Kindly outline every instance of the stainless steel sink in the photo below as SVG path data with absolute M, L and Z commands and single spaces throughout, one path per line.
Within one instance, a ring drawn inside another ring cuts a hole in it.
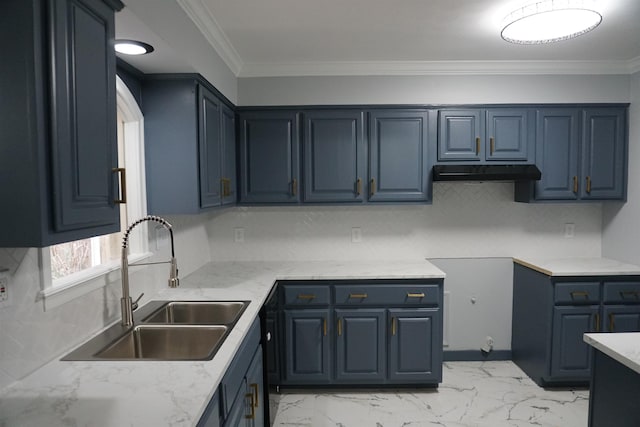
M 124 360 L 135 360 L 139 359 L 152 360 L 210 360 L 213 356 L 228 332 L 228 327 L 220 325 L 212 326 L 193 325 L 189 326 L 165 325 L 143 325 L 135 327 L 117 341 L 95 354 L 95 359 Z
M 246 307 L 249 304 L 245 302 L 227 301 L 221 302 L 197 301 L 190 302 L 170 302 L 143 320 L 142 323 L 158 324 L 182 324 L 205 325 L 218 324 L 227 325 L 235 323 Z
M 134 312 L 134 327 L 127 327 L 119 323 L 112 326 L 63 357 L 62 360 L 108 361 L 125 360 L 211 360 L 248 305 L 249 301 L 152 301 Z

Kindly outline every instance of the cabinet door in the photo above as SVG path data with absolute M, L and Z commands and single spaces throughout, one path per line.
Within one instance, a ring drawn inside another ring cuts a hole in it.
M 246 376 L 247 388 L 245 396 L 249 398 L 246 399 L 247 411 L 247 421 L 249 427 L 261 427 L 265 426 L 265 404 L 264 393 L 263 370 L 263 364 L 262 347 L 259 346 L 249 368 Z
M 249 421 L 246 417 L 249 413 L 248 406 L 250 399 L 246 397 L 245 390 L 246 392 L 246 382 L 244 379 L 241 390 L 236 397 L 230 409 L 229 414 L 224 423 L 224 427 L 250 427 Z
M 265 326 L 267 338 L 266 344 L 267 364 L 267 373 L 270 384 L 275 385 L 280 384 L 280 350 L 279 352 L 278 329 L 277 314 L 274 312 L 268 312 L 265 321 Z
M 363 134 L 363 113 L 359 111 L 318 111 L 305 113 L 304 148 L 304 155 L 305 179 L 304 186 L 305 190 L 304 201 L 313 202 L 348 202 L 363 201 L 363 181 L 365 177 L 366 157 Z
M 625 139 L 625 109 L 588 109 L 583 112 L 582 153 L 582 174 L 583 181 L 580 187 L 580 194 L 582 199 L 624 199 L 625 195 L 624 177 L 626 176 L 625 154 L 626 150 Z
M 200 208 L 207 208 L 221 205 L 221 160 L 222 146 L 221 139 L 221 103 L 214 94 L 199 84 L 198 89 L 199 111 L 199 154 L 200 188 Z
M 248 112 L 241 114 L 240 145 L 241 190 L 241 201 L 248 203 L 297 203 L 299 199 L 299 128 L 298 115 L 294 112 L 269 111 L 265 112 Z
M 591 358 L 590 348 L 583 340 L 583 334 L 600 330 L 599 306 L 558 306 L 554 308 L 552 335 L 551 376 L 562 378 L 588 379 L 590 374 Z
M 357 309 L 351 310 L 335 309 L 336 321 L 336 380 L 354 383 L 372 381 L 384 381 L 386 373 L 386 342 L 385 325 L 386 314 L 384 309 Z
M 330 378 L 330 356 L 329 339 L 330 321 L 328 309 L 310 309 L 306 310 L 285 310 L 285 318 L 286 382 L 319 383 L 328 382 Z
M 119 231 L 120 208 L 113 201 L 118 198 L 117 181 L 113 171 L 117 166 L 117 144 L 116 127 L 115 60 L 112 43 L 114 36 L 114 12 L 102 0 L 52 0 L 50 12 L 50 38 L 52 42 L 51 63 L 53 80 L 51 94 L 51 163 L 53 179 L 52 188 L 54 211 L 54 227 L 57 232 L 100 226 L 113 226 L 109 229 L 113 232 Z
M 636 332 L 640 331 L 640 305 L 605 305 L 603 308 L 603 313 L 604 331 L 611 332 Z
M 476 161 L 483 159 L 481 138 L 484 136 L 484 114 L 482 110 L 440 110 L 439 115 L 438 146 L 438 160 L 443 161 L 449 160 Z
M 222 173 L 222 205 L 231 205 L 236 203 L 237 192 L 236 191 L 237 186 L 236 173 L 236 142 L 235 119 L 235 114 L 227 105 L 222 105 L 221 116 L 221 130 L 222 134 L 221 138 L 222 146 Z
M 218 393 L 216 392 L 208 404 L 206 409 L 204 413 L 198 422 L 196 427 L 220 427 L 220 399 Z
M 389 313 L 389 338 L 390 342 L 389 349 L 389 379 L 395 382 L 406 383 L 433 380 L 442 380 L 442 329 L 439 309 L 391 309 Z
M 535 199 L 540 200 L 577 200 L 580 184 L 578 167 L 579 129 L 579 115 L 577 109 L 546 109 L 537 111 L 536 126 L 536 162 L 542 173 L 542 179 L 535 184 Z
M 373 111 L 369 113 L 369 150 L 370 166 L 369 201 L 428 201 L 430 197 L 429 191 L 430 187 L 429 183 L 430 175 L 428 168 L 428 111 L 398 111 Z
M 527 118 L 528 113 L 527 110 L 515 109 L 491 109 L 487 111 L 487 134 L 485 144 L 485 156 L 487 160 L 525 162 L 529 160 L 529 148 Z

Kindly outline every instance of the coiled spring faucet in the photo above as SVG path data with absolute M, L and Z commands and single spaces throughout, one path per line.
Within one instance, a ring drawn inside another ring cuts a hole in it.
M 149 221 L 156 222 L 160 224 L 170 232 L 171 256 L 170 260 L 162 262 L 141 263 L 131 264 L 133 266 L 169 263 L 170 267 L 168 283 L 169 287 L 174 288 L 179 286 L 177 262 L 175 257 L 173 233 L 171 224 L 161 217 L 150 215 L 137 220 L 128 227 L 124 234 L 122 245 L 121 261 L 122 289 L 121 307 L 122 317 L 122 325 L 128 327 L 133 325 L 133 312 L 138 301 L 142 295 L 134 303 L 130 295 L 128 268 L 130 264 L 128 262 L 129 237 L 132 230 L 141 223 Z

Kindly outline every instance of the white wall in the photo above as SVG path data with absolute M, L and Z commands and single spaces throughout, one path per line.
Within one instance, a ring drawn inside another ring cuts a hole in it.
M 631 103 L 629 111 L 629 152 L 628 197 L 627 203 L 621 203 L 606 205 L 603 212 L 603 255 L 609 257 L 635 264 L 640 264 L 640 161 L 640 72 L 633 75 L 630 83 Z
M 490 75 L 472 76 L 374 76 L 300 77 L 238 78 L 238 105 L 303 105 L 374 104 L 442 104 L 471 103 L 539 103 L 606 102 L 629 102 L 629 76 L 611 75 L 598 76 L 586 75 L 538 75 L 494 76 Z

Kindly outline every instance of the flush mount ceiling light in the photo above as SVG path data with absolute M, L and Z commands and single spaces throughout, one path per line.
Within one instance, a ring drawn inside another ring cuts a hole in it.
M 550 43 L 570 39 L 586 33 L 594 29 L 600 24 L 602 17 L 597 11 L 592 0 L 546 0 L 533 3 L 515 10 L 506 16 L 501 34 L 503 39 L 511 43 L 524 44 L 535 44 Z
M 142 55 L 150 53 L 154 51 L 154 48 L 150 45 L 146 43 L 134 40 L 127 40 L 121 39 L 115 41 L 115 47 L 116 52 L 128 55 Z

